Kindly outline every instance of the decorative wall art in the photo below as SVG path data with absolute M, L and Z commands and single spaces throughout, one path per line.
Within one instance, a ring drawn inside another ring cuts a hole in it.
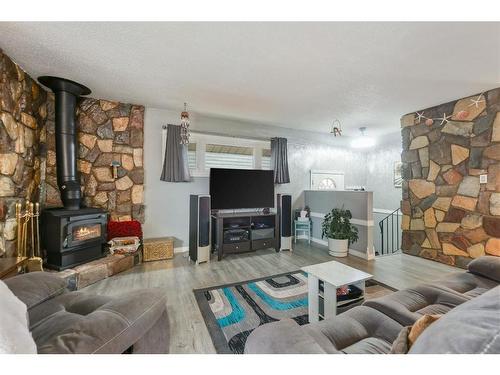
M 319 170 L 311 170 L 311 190 L 345 190 L 344 179 L 344 172 L 333 171 Z
M 417 123 L 424 122 L 428 126 L 432 126 L 434 123 L 434 121 L 439 121 L 440 126 L 445 125 L 450 121 L 450 119 L 454 120 L 463 121 L 469 121 L 477 116 L 481 112 L 484 107 L 486 102 L 484 92 L 482 92 L 476 97 L 465 98 L 466 100 L 460 104 L 460 108 L 454 109 L 453 113 L 447 115 L 444 111 L 442 116 L 438 118 L 426 117 L 425 112 L 427 111 L 415 112 L 415 118 Z
M 403 182 L 402 175 L 402 162 L 400 161 L 396 161 L 395 163 L 394 161 L 393 174 L 394 187 L 398 188 L 402 188 L 402 180 Z

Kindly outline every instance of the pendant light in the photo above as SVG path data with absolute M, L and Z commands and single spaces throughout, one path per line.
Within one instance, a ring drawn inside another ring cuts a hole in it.
M 366 136 L 365 131 L 366 133 L 366 127 L 360 127 L 359 129 L 361 133 L 361 136 L 352 140 L 350 144 L 352 148 L 365 148 L 372 147 L 376 144 L 375 139 L 374 139 L 370 137 Z
M 330 133 L 334 135 L 334 137 L 341 136 L 342 136 L 342 129 L 340 121 L 338 119 L 334 119 L 334 120 L 331 126 Z
M 181 129 L 181 141 L 180 143 L 185 145 L 189 144 L 190 133 L 189 128 L 190 123 L 189 118 L 189 114 L 187 111 L 187 103 L 184 103 L 184 110 L 181 114 L 181 125 L 180 123 Z

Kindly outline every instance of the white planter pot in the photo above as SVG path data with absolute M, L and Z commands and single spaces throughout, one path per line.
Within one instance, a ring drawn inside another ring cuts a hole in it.
M 328 238 L 328 242 L 329 254 L 336 257 L 346 257 L 348 254 L 348 240 L 346 239 L 341 240 Z

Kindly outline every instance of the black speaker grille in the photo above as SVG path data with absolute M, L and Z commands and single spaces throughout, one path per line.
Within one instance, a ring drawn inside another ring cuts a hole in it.
M 210 197 L 200 197 L 199 200 L 199 246 L 202 247 L 208 246 L 210 242 Z
M 292 233 L 292 212 L 291 208 L 292 206 L 291 195 L 282 195 L 281 198 L 281 236 L 286 237 L 290 237 Z

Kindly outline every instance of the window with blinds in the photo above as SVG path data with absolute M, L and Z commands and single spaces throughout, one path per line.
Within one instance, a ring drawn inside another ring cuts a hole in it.
M 189 143 L 188 148 L 188 161 L 189 169 L 191 170 L 195 170 L 197 167 L 196 148 L 196 143 Z
M 271 168 L 271 150 L 269 149 L 262 149 L 261 164 L 261 169 L 268 170 L 272 169 Z
M 270 143 L 265 141 L 243 138 L 231 137 L 207 134 L 201 134 L 193 133 L 191 137 L 191 141 L 188 147 L 188 164 L 192 176 L 197 177 L 208 177 L 210 168 L 254 169 L 270 169 Z
M 217 144 L 206 144 L 205 157 L 205 169 L 216 168 L 252 169 L 254 166 L 253 147 L 234 146 Z

